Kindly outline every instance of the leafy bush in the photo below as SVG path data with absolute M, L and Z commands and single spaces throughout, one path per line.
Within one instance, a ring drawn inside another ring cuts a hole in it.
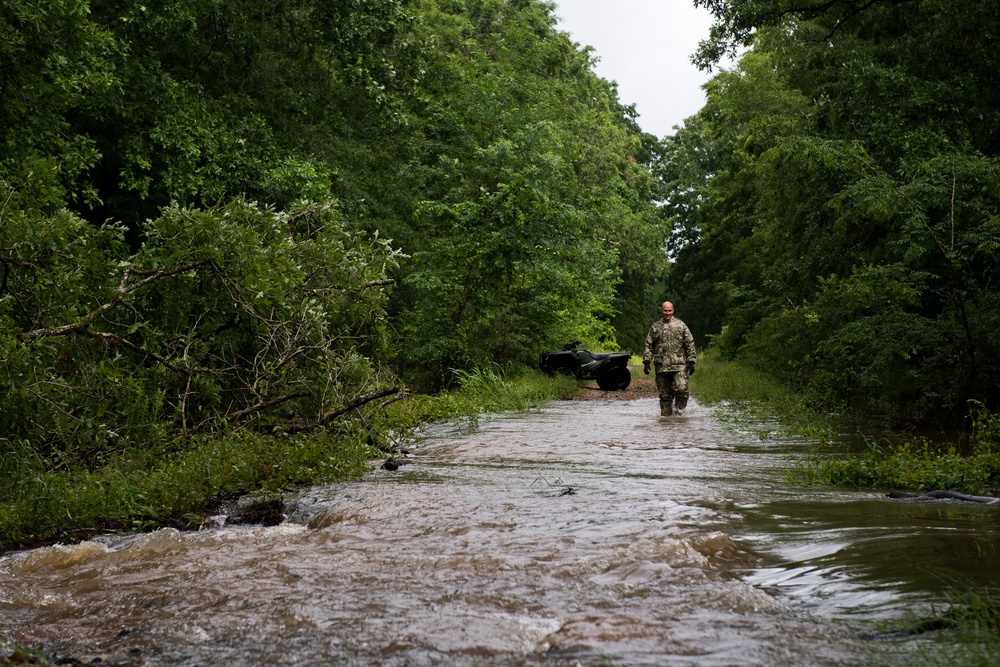
M 8 206 L 0 220 L 0 260 L 4 279 L 0 287 L 0 353 L 3 359 L 0 389 L 0 430 L 6 443 L 29 442 L 45 457 L 54 456 L 91 465 L 132 443 L 156 441 L 173 432 L 202 432 L 259 419 L 276 427 L 302 430 L 329 422 L 331 412 L 380 386 L 379 360 L 386 346 L 384 285 L 399 256 L 386 241 L 350 230 L 338 216 L 333 203 L 300 204 L 283 213 L 242 200 L 204 210 L 170 207 L 143 227 L 144 243 L 130 255 L 119 226 L 94 227 L 64 210 L 49 212 L 27 205 L 18 189 L 5 185 Z

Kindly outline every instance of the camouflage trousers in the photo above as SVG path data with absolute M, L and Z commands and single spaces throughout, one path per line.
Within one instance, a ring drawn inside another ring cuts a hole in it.
M 661 416 L 669 416 L 673 414 L 682 414 L 687 405 L 689 394 L 688 376 L 686 371 L 656 373 L 656 384 L 659 395 L 660 408 Z

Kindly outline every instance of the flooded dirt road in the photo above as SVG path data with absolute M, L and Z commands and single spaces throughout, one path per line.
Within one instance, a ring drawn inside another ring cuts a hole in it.
M 287 523 L 271 528 L 229 527 L 186 534 L 165 530 L 145 535 L 14 553 L 0 559 L 0 633 L 9 646 L 45 644 L 75 655 L 102 654 L 115 661 L 154 665 L 609 665 L 788 666 L 859 665 L 876 654 L 890 662 L 906 645 L 860 638 L 877 621 L 942 602 L 940 594 L 956 584 L 997 587 L 998 508 L 949 502 L 898 502 L 877 494 L 794 489 L 784 477 L 791 458 L 809 450 L 810 443 L 765 439 L 725 427 L 707 408 L 693 404 L 684 417 L 660 418 L 655 397 L 623 401 L 565 401 L 531 413 L 484 418 L 474 427 L 453 424 L 431 428 L 410 448 L 413 463 L 392 471 L 375 468 L 360 482 L 311 489 L 300 496 Z

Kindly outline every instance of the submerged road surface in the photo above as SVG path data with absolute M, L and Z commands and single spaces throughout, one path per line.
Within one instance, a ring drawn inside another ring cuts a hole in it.
M 529 413 L 485 418 L 475 425 L 434 426 L 410 447 L 412 463 L 392 472 L 374 467 L 361 482 L 309 489 L 296 500 L 294 516 L 276 528 L 226 527 L 188 534 L 164 529 L 150 534 L 15 553 L 0 559 L 0 634 L 7 646 L 40 644 L 74 655 L 104 654 L 112 662 L 154 665 L 604 665 L 791 666 L 858 665 L 886 646 L 860 637 L 874 622 L 935 601 L 945 571 L 993 586 L 998 530 L 997 508 L 893 501 L 876 494 L 791 489 L 784 473 L 810 443 L 767 440 L 726 427 L 707 409 L 694 403 L 684 417 L 660 418 L 655 397 L 621 401 L 565 401 Z

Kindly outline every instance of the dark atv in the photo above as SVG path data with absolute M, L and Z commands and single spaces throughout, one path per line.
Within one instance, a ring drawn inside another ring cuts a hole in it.
M 607 391 L 627 389 L 631 381 L 631 375 L 627 365 L 631 354 L 626 352 L 612 353 L 594 353 L 578 348 L 580 341 L 569 341 L 561 351 L 542 352 L 540 359 L 540 369 L 549 374 L 559 372 L 574 376 L 581 380 L 596 380 L 599 387 Z

